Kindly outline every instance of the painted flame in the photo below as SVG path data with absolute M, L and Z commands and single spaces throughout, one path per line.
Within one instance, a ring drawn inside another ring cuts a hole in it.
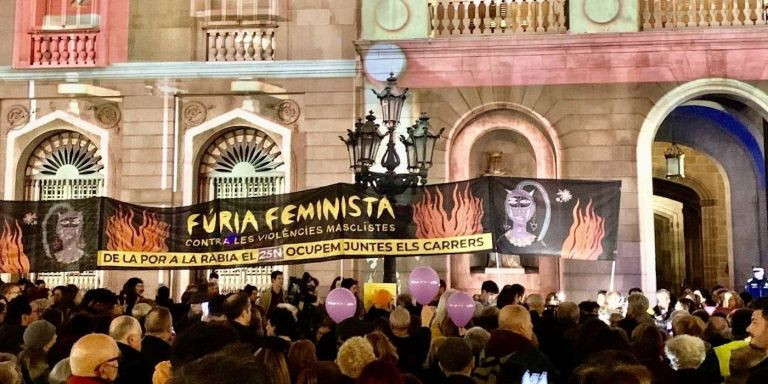
M 166 241 L 170 235 L 169 233 L 170 225 L 158 218 L 156 214 L 145 210 L 142 211 L 142 224 L 137 228 L 133 225 L 134 214 L 133 210 L 119 207 L 117 211 L 113 216 L 109 217 L 106 228 L 106 234 L 108 238 L 107 249 L 115 251 L 156 252 L 164 252 L 169 250 Z
M 569 230 L 568 236 L 565 240 L 562 248 L 561 257 L 570 259 L 591 260 L 596 260 L 603 254 L 602 241 L 605 235 L 604 223 L 605 219 L 595 213 L 591 198 L 583 211 L 579 209 L 580 202 L 578 199 L 573 210 L 573 222 Z
M 0 230 L 0 272 L 5 273 L 24 273 L 30 271 L 30 263 L 29 259 L 25 253 L 22 238 L 23 238 L 22 231 L 17 221 L 14 221 L 14 227 L 11 227 L 7 221 L 3 221 L 3 226 Z
M 460 193 L 458 184 L 453 188 L 452 197 L 454 203 L 450 213 L 447 213 L 443 207 L 444 201 L 444 196 L 439 188 L 434 188 L 434 192 L 430 192 L 430 188 L 426 188 L 422 200 L 414 205 L 413 221 L 416 225 L 416 237 L 421 238 L 432 238 L 462 236 L 475 234 L 484 232 L 481 221 L 484 213 L 481 199 L 474 197 L 469 191 L 468 183 Z

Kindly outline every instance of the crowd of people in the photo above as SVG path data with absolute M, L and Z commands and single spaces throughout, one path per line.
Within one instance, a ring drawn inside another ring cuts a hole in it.
M 576 303 L 563 300 L 562 294 L 527 294 L 523 285 L 508 285 L 500 289 L 494 281 L 485 281 L 475 297 L 475 317 L 463 327 L 452 323 L 447 300 L 457 292 L 442 285 L 433 302 L 423 306 L 414 302 L 408 293 L 393 296 L 383 289 L 377 292 L 369 309 L 358 299 L 356 315 L 336 324 L 326 313 L 318 296 L 319 282 L 308 273 L 285 284 L 282 272 L 276 271 L 271 274 L 272 286 L 262 292 L 251 285 L 236 293 L 220 294 L 215 273 L 208 280 L 189 286 L 179 302 L 172 301 L 168 287 L 160 287 L 154 299 L 146 297 L 142 280 L 130 278 L 118 294 L 103 288 L 81 292 L 75 285 L 47 288 L 44 281 L 7 283 L 0 286 L 0 383 L 19 384 L 61 383 L 200 384 L 204 383 L 303 384 L 344 383 L 376 384 L 433 383 L 471 384 L 502 383 L 572 383 L 577 384 L 632 383 L 768 383 L 768 298 L 755 299 L 717 286 L 713 291 L 685 290 L 677 296 L 663 289 L 650 295 L 654 303 L 638 288 L 626 293 L 598 291 L 595 300 Z M 329 288 L 344 287 L 359 296 L 358 282 L 350 278 L 337 278 Z

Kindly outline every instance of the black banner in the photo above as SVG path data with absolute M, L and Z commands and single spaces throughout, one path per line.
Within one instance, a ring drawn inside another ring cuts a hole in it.
M 614 258 L 616 254 L 620 182 L 527 179 L 484 177 L 466 181 L 415 188 L 396 197 L 383 196 L 350 184 L 339 184 L 294 193 L 256 198 L 218 200 L 186 207 L 158 208 L 134 205 L 107 198 L 38 202 L 0 202 L 0 273 L 88 270 L 103 268 L 164 269 L 300 263 L 347 258 L 438 255 L 494 251 L 506 254 L 531 254 L 590 260 Z

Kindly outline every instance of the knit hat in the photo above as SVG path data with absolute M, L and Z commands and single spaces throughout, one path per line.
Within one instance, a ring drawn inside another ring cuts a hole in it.
M 56 331 L 56 326 L 45 320 L 39 320 L 30 324 L 23 333 L 24 348 L 29 349 L 41 349 L 49 343 L 55 337 Z

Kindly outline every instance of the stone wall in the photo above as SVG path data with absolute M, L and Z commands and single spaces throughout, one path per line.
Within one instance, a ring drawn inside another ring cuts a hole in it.
M 0 0 L 0 21 L 0 36 L 5 37 L 0 40 L 0 67 L 5 66 L 10 66 L 12 62 L 13 53 L 12 55 L 15 18 L 16 0 Z
M 729 238 L 729 231 L 730 197 L 726 191 L 728 187 L 727 178 L 722 172 L 720 165 L 707 155 L 687 146 L 681 146 L 685 155 L 685 179 L 674 179 L 673 181 L 694 189 L 701 196 L 702 212 L 702 232 L 704 263 L 704 279 L 706 287 L 712 287 L 718 284 L 728 286 L 732 284 L 729 259 L 732 245 Z M 666 173 L 664 151 L 671 144 L 667 142 L 655 142 L 653 146 L 653 177 L 658 178 L 665 178 Z

